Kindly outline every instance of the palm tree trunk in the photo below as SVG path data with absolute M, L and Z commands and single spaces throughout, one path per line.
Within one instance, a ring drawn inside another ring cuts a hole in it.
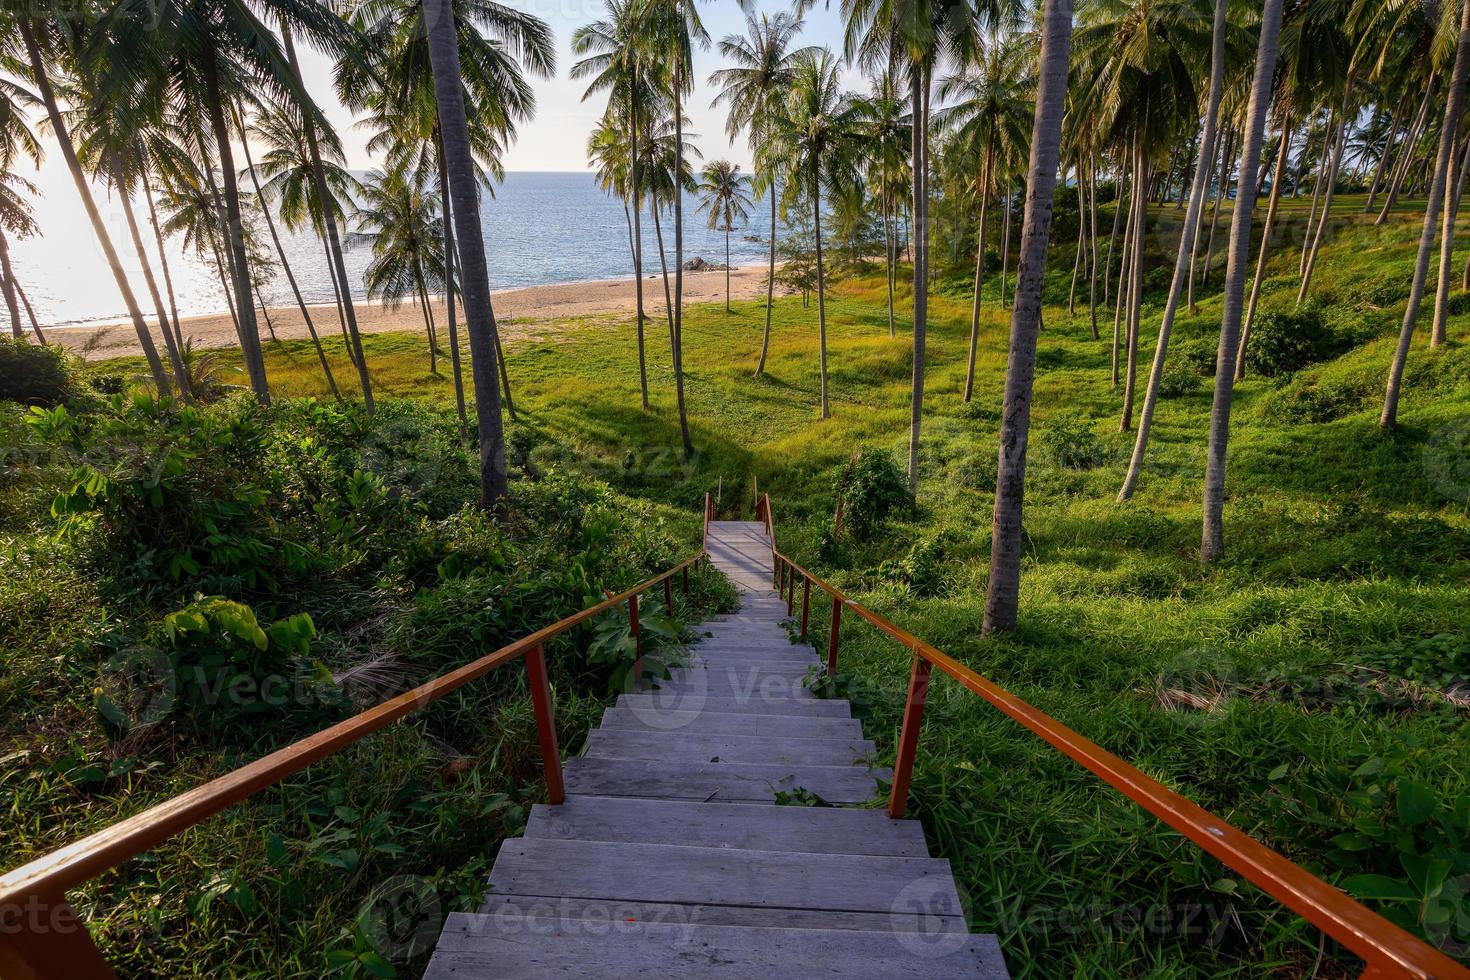
M 81 169 L 69 131 L 59 109 L 41 53 L 36 41 L 32 21 L 20 16 L 15 21 L 24 44 L 37 90 L 45 107 L 51 127 L 94 232 L 123 300 L 158 391 L 167 395 L 171 390 L 167 376 L 135 296 L 129 284 L 117 252 L 98 211 L 85 175 Z
M 230 134 L 223 113 L 224 101 L 219 81 L 216 50 L 206 36 L 205 49 L 199 65 L 206 88 L 205 107 L 214 138 L 222 174 L 224 203 L 227 217 L 225 229 L 225 247 L 230 257 L 245 364 L 252 388 L 261 405 L 270 405 L 270 394 L 251 291 L 251 275 L 245 243 L 243 219 L 240 205 Z
M 324 229 L 318 228 L 319 237 L 324 249 L 327 263 L 327 269 L 339 322 L 339 328 L 344 344 L 345 352 L 350 363 L 357 367 L 357 359 L 354 353 L 350 336 L 348 332 L 343 299 L 343 291 L 336 272 L 332 259 L 330 246 L 327 240 Z
M 1089 261 L 1089 308 L 1091 336 L 1094 341 L 1099 340 L 1097 287 L 1098 271 L 1098 233 L 1097 218 L 1098 210 L 1096 157 L 1089 157 L 1088 179 L 1089 191 L 1090 256 Z
M 673 105 L 675 133 L 674 187 L 673 191 L 675 226 L 675 278 L 673 320 L 674 324 L 673 359 L 678 417 L 685 460 L 693 456 L 693 446 L 688 425 L 682 355 L 683 226 L 682 187 L 679 179 L 683 171 L 682 118 L 682 89 L 685 67 L 677 58 L 674 68 Z
M 1002 260 L 1002 274 L 999 286 L 1000 293 L 999 297 L 1001 309 L 1008 309 L 1007 289 L 1009 266 L 1009 249 L 1011 242 L 1012 206 L 1012 189 L 1007 185 L 1004 190 L 1003 215 Z
M 675 326 L 673 309 L 674 305 L 667 259 L 662 233 L 656 192 L 650 196 L 651 212 L 655 227 L 665 296 L 666 319 L 672 358 L 675 345 Z
M 1324 183 L 1329 167 L 1332 148 L 1334 144 L 1337 122 L 1337 108 L 1334 104 L 1330 113 L 1327 127 L 1323 134 L 1323 142 L 1312 194 L 1304 238 L 1304 246 L 1299 258 L 1299 276 L 1305 278 L 1308 256 L 1317 226 L 1318 208 L 1322 195 Z M 1308 139 L 1310 140 L 1311 130 L 1309 126 Z
M 1227 133 L 1225 144 L 1225 152 L 1221 160 L 1220 174 L 1213 206 L 1213 212 L 1204 261 L 1199 280 L 1202 287 L 1207 287 L 1212 270 L 1214 250 L 1221 202 L 1228 194 L 1235 157 L 1235 148 L 1236 134 L 1232 128 Z M 1197 312 L 1191 289 L 1190 309 L 1192 314 Z
M 1262 236 L 1252 288 L 1238 347 L 1235 378 L 1238 382 L 1245 377 L 1245 352 L 1252 330 L 1263 282 L 1266 265 L 1271 249 L 1272 235 L 1286 173 L 1292 129 L 1292 122 L 1289 118 L 1283 121 L 1282 133 L 1268 209 Z
M 467 416 L 463 380 L 458 326 L 456 312 L 456 283 L 455 274 L 457 247 L 453 229 L 452 206 L 447 169 L 440 130 L 436 124 L 435 137 L 441 205 L 444 211 L 444 228 L 446 311 L 450 341 L 450 353 L 457 414 L 459 419 L 462 439 L 467 437 Z
M 977 241 L 977 254 L 973 292 L 971 326 L 966 379 L 963 395 L 963 402 L 969 402 L 972 396 L 978 341 L 982 283 L 984 272 L 985 244 L 990 181 L 993 157 L 994 135 L 989 138 L 980 187 L 980 199 L 981 203 Z
M 430 359 L 430 368 L 431 374 L 437 375 L 437 344 L 434 320 L 430 307 L 430 302 L 422 266 L 421 260 L 415 257 L 414 279 L 425 327 Z
M 1435 230 L 1445 198 L 1452 155 L 1456 146 L 1464 106 L 1466 81 L 1470 71 L 1470 1 L 1457 0 L 1461 6 L 1460 26 L 1451 84 L 1440 134 L 1438 152 L 1428 199 L 1410 294 L 1407 303 L 1399 340 L 1389 373 L 1380 427 L 1395 428 L 1403 373 L 1424 293 Z
M 1151 430 L 1151 425 L 1158 398 L 1173 325 L 1182 299 L 1189 270 L 1189 257 L 1193 253 L 1203 211 L 1203 201 L 1209 178 L 1208 167 L 1196 167 L 1181 234 L 1170 292 L 1161 321 L 1144 402 L 1140 411 L 1137 435 L 1125 480 L 1118 494 L 1118 501 L 1129 500 L 1137 485 Z M 1211 75 L 1208 103 L 1199 148 L 1200 160 L 1213 159 L 1220 106 L 1223 97 L 1228 0 L 1216 0 L 1213 25 Z M 1282 144 L 1286 143 L 1284 130 Z
M 275 334 L 273 323 L 269 314 L 269 308 L 265 302 L 259 288 L 258 283 L 252 282 L 252 289 L 272 342 L 279 344 L 279 339 Z
M 1466 154 L 1457 164 L 1452 158 L 1453 173 L 1446 182 L 1444 212 L 1441 236 L 1441 249 L 1434 315 L 1430 341 L 1431 348 L 1438 348 L 1447 340 L 1447 321 L 1449 313 L 1449 296 L 1456 222 L 1467 170 L 1470 170 L 1470 150 Z M 1470 141 L 1466 141 L 1466 148 L 1470 148 Z
M 25 309 L 33 331 L 41 344 L 45 345 L 47 342 L 34 310 L 20 281 L 16 279 L 13 281 L 17 294 Z
M 465 110 L 454 14 L 450 0 L 424 0 L 430 56 L 441 134 L 460 252 L 466 327 L 469 336 L 479 435 L 482 506 L 497 511 L 502 510 L 508 489 L 498 376 L 496 335 L 480 219 L 473 152 Z
M 220 284 L 227 306 L 240 346 L 243 352 L 245 342 L 241 336 L 240 322 L 236 308 L 236 304 L 231 284 L 233 274 L 229 269 L 229 264 L 220 249 L 217 241 L 211 240 L 211 248 L 214 255 L 215 265 Z
M 1048 241 L 1065 102 L 1072 23 L 1072 0 L 1045 0 L 1039 61 L 1040 73 L 1031 146 L 1015 307 L 1012 317 L 999 444 L 998 467 L 992 527 L 991 561 L 983 626 L 984 634 L 1012 631 L 1017 622 L 1023 535 L 1023 507 L 1030 415 Z
M 269 204 L 263 193 L 253 161 L 248 139 L 242 139 L 241 143 L 258 206 L 263 216 L 284 273 L 307 328 L 330 391 L 335 400 L 341 401 L 342 397 L 336 383 L 319 336 L 281 242 Z M 241 133 L 245 133 L 244 119 L 237 104 L 234 109 L 237 126 Z
M 147 289 L 154 304 L 166 351 L 175 380 L 184 399 L 193 400 L 188 377 L 179 348 L 171 331 L 167 313 L 149 262 L 132 203 L 130 189 L 120 184 L 117 188 L 119 201 L 123 211 L 131 242 L 139 261 Z
M 1236 201 L 1232 220 L 1224 292 L 1221 334 L 1217 351 L 1216 378 L 1210 428 L 1204 495 L 1201 561 L 1207 564 L 1224 556 L 1223 509 L 1230 413 L 1233 396 L 1234 364 L 1244 297 L 1244 282 L 1248 260 L 1255 198 L 1243 197 Z M 1264 0 L 1257 54 L 1245 128 L 1240 178 L 1242 186 L 1254 186 L 1256 181 L 1276 62 L 1283 0 Z
M 1120 380 L 1120 369 L 1119 354 L 1122 337 L 1123 319 L 1129 297 L 1125 290 L 1125 284 L 1131 285 L 1131 273 L 1135 251 L 1134 240 L 1137 234 L 1136 219 L 1137 212 L 1136 201 L 1143 188 L 1138 182 L 1136 170 L 1131 177 L 1128 204 L 1128 216 L 1122 240 L 1112 336 L 1110 363 L 1112 388 L 1116 389 Z M 1116 206 L 1122 207 L 1121 197 Z
M 825 285 L 823 264 L 820 207 L 820 187 L 819 180 L 814 164 L 811 176 L 811 188 L 815 235 L 815 246 L 819 324 L 820 405 L 820 418 L 827 421 L 830 417 L 828 386 L 825 304 Z
M 629 132 L 631 155 L 630 171 L 634 249 L 635 297 L 635 310 L 641 404 L 643 411 L 649 411 L 650 405 L 645 350 L 645 309 L 642 256 L 641 217 L 642 192 L 640 179 L 642 166 L 639 142 L 639 132 L 638 101 L 635 80 L 630 78 L 628 87 L 629 113 Z
M 1133 248 L 1134 252 L 1130 275 L 1126 341 L 1126 366 L 1122 414 L 1120 421 L 1120 431 L 1127 432 L 1131 428 L 1137 373 L 1137 356 L 1147 221 L 1148 198 L 1144 195 L 1135 195 L 1137 213 Z M 1151 181 L 1151 173 L 1141 139 L 1136 142 L 1135 158 L 1140 187 L 1148 187 Z
M 1349 119 L 1348 106 L 1352 85 L 1349 77 L 1343 97 L 1341 109 L 1337 114 L 1338 123 L 1333 135 L 1330 158 L 1324 160 L 1324 170 L 1325 190 L 1322 211 L 1316 226 L 1305 262 L 1297 299 L 1298 307 L 1304 302 L 1309 292 L 1318 256 L 1324 239 L 1334 200 Z
M 2 227 L 0 230 L 0 291 L 3 295 L 11 321 L 12 335 L 17 340 L 23 339 L 25 335 L 20 316 L 20 307 L 18 301 L 14 273 L 11 266 L 8 242 Z
M 1386 164 L 1394 148 L 1401 121 L 1401 114 L 1405 104 L 1402 99 L 1395 104 L 1384 146 L 1378 157 L 1372 179 L 1369 185 L 1369 192 L 1362 213 L 1367 214 L 1371 213 L 1384 176 Z
M 1081 164 L 1080 159 L 1075 169 L 1078 197 L 1078 225 L 1076 247 L 1068 302 L 1069 316 L 1075 316 L 1076 298 L 1078 281 L 1083 269 L 1083 262 L 1086 240 L 1085 206 L 1086 206 Z
M 896 337 L 894 298 L 895 233 L 891 218 L 892 204 L 887 183 L 886 164 L 884 160 L 883 185 L 879 194 L 882 200 L 885 241 L 885 279 L 887 295 L 887 309 L 890 338 Z
M 730 229 L 727 224 L 724 235 L 725 239 L 725 274 L 726 286 L 725 311 L 728 315 L 731 311 L 730 298 L 730 247 L 729 243 L 730 233 Z
M 1381 226 L 1387 219 L 1396 203 L 1405 178 L 1410 168 L 1414 153 L 1428 120 L 1428 114 L 1435 86 L 1436 77 L 1431 74 L 1425 87 L 1425 91 L 1414 121 L 1401 145 L 1399 156 L 1390 172 L 1390 179 L 1384 204 L 1375 221 L 1375 226 Z
M 302 112 L 302 129 L 305 136 L 311 163 L 313 186 L 325 230 L 329 256 L 338 287 L 338 296 L 344 317 L 353 361 L 358 371 L 366 411 L 371 415 L 375 409 L 375 402 L 355 313 L 355 306 L 345 265 L 335 214 L 336 204 L 328 188 L 321 159 L 315 123 L 309 112 Z M 293 74 L 300 85 L 302 76 L 290 29 L 283 15 L 281 22 L 281 31 L 284 45 Z
M 175 342 L 182 353 L 185 346 L 172 278 L 164 239 L 158 219 L 149 174 L 149 169 L 146 165 L 140 168 L 140 176 L 149 215 L 149 219 L 158 254 L 168 302 Z
M 769 348 L 773 310 L 774 280 L 776 264 L 777 220 L 776 179 L 772 173 L 770 191 L 771 226 L 770 231 L 766 312 L 761 348 L 755 372 L 755 377 L 760 377 L 764 372 Z
M 918 487 L 918 462 L 921 430 L 927 320 L 927 284 L 926 260 L 928 230 L 927 207 L 927 104 L 928 76 L 924 67 L 916 65 L 910 71 L 912 109 L 913 211 L 912 247 L 913 251 L 913 294 L 914 316 L 910 428 L 907 467 L 907 477 L 911 494 L 916 494 Z
M 1104 293 L 1102 299 L 1104 306 L 1111 301 L 1112 279 L 1111 264 L 1120 230 L 1123 211 L 1123 202 L 1127 191 L 1125 170 L 1120 169 L 1115 180 L 1114 216 L 1103 268 Z

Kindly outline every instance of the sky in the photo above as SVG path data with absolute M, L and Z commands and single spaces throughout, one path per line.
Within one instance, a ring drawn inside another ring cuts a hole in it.
M 586 158 L 585 141 L 605 108 L 606 93 L 595 93 L 586 103 L 582 99 L 587 84 L 570 78 L 570 69 L 576 58 L 571 51 L 571 37 L 576 28 L 605 16 L 602 0 L 505 0 L 509 5 L 539 16 L 549 24 L 556 38 L 557 70 L 554 79 L 532 79 L 537 102 L 536 118 L 521 127 L 517 141 L 504 158 L 505 169 L 515 171 L 589 172 Z M 713 42 L 709 50 L 695 52 L 696 87 L 686 106 L 696 144 L 707 159 L 726 158 L 750 170 L 750 153 L 742 137 L 732 145 L 725 135 L 725 108 L 710 108 L 716 91 L 707 84 L 708 75 L 725 64 L 716 46 L 728 34 L 745 34 L 745 17 L 736 0 L 708 0 L 700 5 L 701 18 Z M 364 149 L 365 135 L 352 130 L 352 117 L 333 97 L 330 61 L 314 52 L 303 52 L 303 77 L 310 92 L 322 102 L 343 140 L 353 169 L 367 169 L 375 164 Z M 836 2 L 829 8 L 819 3 L 807 17 L 802 43 L 828 46 L 840 53 L 843 36 Z M 789 8 L 789 4 L 767 1 L 758 8 L 770 13 Z M 851 89 L 866 88 L 855 71 L 846 72 Z

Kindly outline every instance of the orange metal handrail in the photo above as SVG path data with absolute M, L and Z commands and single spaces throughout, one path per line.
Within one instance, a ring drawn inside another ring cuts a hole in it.
M 664 583 L 666 604 L 670 602 L 669 582 L 682 573 L 684 592 L 688 593 L 688 570 L 707 556 L 703 546 L 697 555 L 648 580 L 372 708 L 0 876 L 0 976 L 6 980 L 111 978 L 115 976 L 67 901 L 66 892 L 152 848 L 209 817 L 455 691 L 515 658 L 525 656 L 550 803 L 557 804 L 565 799 L 544 650 L 544 643 L 589 619 L 627 602 L 636 637 L 639 594 Z M 712 505 L 706 493 L 705 537 Z
M 772 532 L 773 583 L 792 605 L 799 575 L 806 590 L 813 584 L 833 598 L 832 625 L 829 637 L 828 670 L 835 673 L 841 611 L 846 608 L 912 652 L 914 658 L 892 782 L 889 812 L 896 819 L 904 813 L 931 671 L 936 668 L 982 698 L 1195 843 L 1233 871 L 1298 914 L 1365 961 L 1365 976 L 1470 979 L 1470 970 L 1210 812 L 1159 783 L 1135 767 L 878 614 L 874 613 L 775 549 Z M 773 531 L 774 523 L 768 494 L 757 508 L 757 516 Z

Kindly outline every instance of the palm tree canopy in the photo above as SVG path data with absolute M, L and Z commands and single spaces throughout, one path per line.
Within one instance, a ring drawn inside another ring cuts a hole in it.
M 750 189 L 750 178 L 742 173 L 740 165 L 724 160 L 715 160 L 706 165 L 701 175 L 697 190 L 701 196 L 700 211 L 708 213 L 708 228 L 729 233 L 736 229 L 737 222 L 742 224 L 748 220 L 750 211 L 754 204 Z

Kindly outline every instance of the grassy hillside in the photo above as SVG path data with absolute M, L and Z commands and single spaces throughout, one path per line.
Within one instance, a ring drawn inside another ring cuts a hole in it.
M 1427 350 L 1427 319 L 1411 355 L 1398 431 L 1382 432 L 1375 423 L 1418 233 L 1412 212 L 1376 230 L 1349 196 L 1316 274 L 1312 319 L 1277 319 L 1276 339 L 1319 333 L 1298 370 L 1249 378 L 1237 388 L 1226 509 L 1227 559 L 1206 570 L 1196 560 L 1221 269 L 1175 329 L 1174 362 L 1137 496 L 1115 502 L 1133 437 L 1117 430 L 1121 393 L 1109 384 L 1107 341 L 1091 341 L 1084 304 L 1073 317 L 1064 308 L 1073 252 L 1066 242 L 1054 246 L 1037 379 L 1019 632 L 1003 639 L 980 638 L 1008 319 L 988 281 L 973 401 L 961 402 L 969 324 L 969 280 L 941 279 L 932 302 L 919 506 L 886 522 L 869 541 L 831 532 L 837 484 L 854 453 L 873 446 L 901 460 L 907 441 L 911 361 L 901 282 L 898 338 L 887 337 L 882 272 L 859 271 L 840 280 L 828 305 L 833 419 L 817 422 L 816 310 L 791 297 L 778 303 L 768 375 L 752 378 L 764 312 L 759 302 L 687 311 L 685 369 L 697 457 L 681 459 L 665 330 L 649 325 L 654 411 L 640 412 L 631 322 L 607 319 L 571 324 L 561 336 L 510 353 L 519 416 L 510 435 L 516 469 L 593 474 L 625 497 L 692 515 L 719 480 L 726 513 L 748 513 L 752 479 L 772 494 L 781 546 L 872 607 L 1323 876 L 1346 884 L 1413 929 L 1441 937 L 1463 956 L 1470 941 L 1470 865 L 1469 702 L 1470 652 L 1470 393 L 1469 314 L 1452 318 L 1449 346 Z M 1349 973 L 1352 961 L 1189 845 L 974 698 L 941 679 L 930 699 L 911 807 L 967 889 L 973 927 L 996 932 L 1018 976 Z M 856 625 L 845 628 L 839 688 L 865 705 L 867 733 L 891 759 L 909 662 L 902 653 Z M 452 403 L 448 379 L 429 375 L 421 337 L 400 335 L 364 338 L 381 396 Z M 1262 310 L 1286 315 L 1293 306 L 1304 202 L 1289 202 Z M 1156 215 L 1139 361 L 1145 376 L 1169 273 L 1171 206 Z M 267 356 L 278 392 L 321 395 L 310 348 L 289 344 Z

